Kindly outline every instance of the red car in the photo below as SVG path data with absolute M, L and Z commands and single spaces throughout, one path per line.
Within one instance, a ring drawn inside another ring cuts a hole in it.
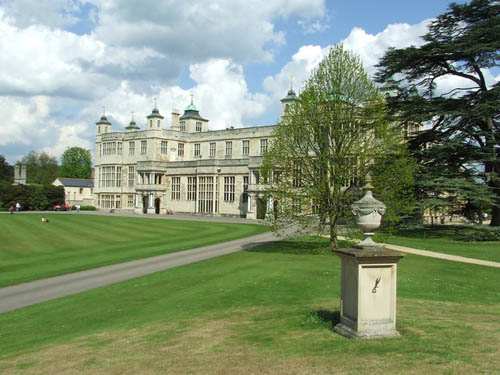
M 70 205 L 55 205 L 54 208 L 55 211 L 64 211 L 71 210 L 72 206 Z

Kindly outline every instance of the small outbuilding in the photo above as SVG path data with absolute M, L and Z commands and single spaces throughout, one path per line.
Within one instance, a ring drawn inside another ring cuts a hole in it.
M 65 198 L 66 204 L 71 205 L 82 205 L 80 206 L 94 205 L 94 192 L 93 194 L 94 183 L 93 179 L 65 178 L 60 177 L 55 180 L 51 185 L 58 186 L 63 186 L 65 191 Z

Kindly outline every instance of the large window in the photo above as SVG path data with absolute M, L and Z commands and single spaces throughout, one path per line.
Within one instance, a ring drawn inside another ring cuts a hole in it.
M 268 146 L 268 140 L 266 139 L 261 139 L 260 142 L 260 154 L 263 155 L 267 152 Z
M 198 189 L 198 212 L 203 213 L 214 213 L 214 177 L 210 176 L 200 176 L 198 182 L 199 180 Z M 218 202 L 216 200 L 215 205 L 215 212 L 219 211 L 217 206 Z M 217 193 L 215 197 L 217 200 Z
M 129 166 L 128 169 L 128 186 L 129 188 L 133 188 L 135 184 L 135 167 L 133 166 Z
M 198 143 L 194 144 L 194 157 L 196 158 L 200 158 L 201 156 L 200 145 L 201 144 Z
M 232 154 L 232 141 L 226 141 L 226 142 L 225 146 L 226 144 L 225 155 L 226 157 L 230 157 Z
M 144 140 L 142 141 L 141 142 L 141 154 L 144 155 L 147 153 L 147 142 L 148 141 Z
M 180 131 L 185 131 L 186 127 L 185 125 L 185 121 L 180 121 Z
M 117 166 L 116 169 L 116 177 L 115 186 L 117 187 L 121 187 L 122 177 L 122 168 L 119 166 Z
M 196 177 L 188 177 L 187 194 L 187 200 L 196 200 L 196 192 L 197 184 Z
M 250 148 L 249 144 L 249 140 L 243 140 L 242 143 L 242 154 L 246 156 L 249 155 Z
M 134 207 L 134 201 L 135 196 L 133 195 L 127 195 L 127 206 L 130 208 Z
M 244 202 L 248 202 L 248 190 L 249 180 L 249 176 L 243 176 L 243 188 L 242 201 Z
M 100 168 L 100 176 L 99 181 L 100 187 L 121 187 L 121 182 L 122 172 L 120 166 L 104 166 Z
M 102 147 L 101 152 L 102 150 L 102 155 L 112 155 L 117 153 L 117 142 L 105 142 L 103 144 L 102 142 Z M 119 144 L 120 152 L 118 153 L 121 153 L 121 142 L 118 142 Z
M 161 154 L 167 154 L 168 150 L 167 148 L 168 144 L 167 141 L 161 141 Z
M 179 143 L 178 146 L 178 156 L 184 156 L 184 145 L 183 143 Z
M 171 200 L 180 200 L 180 189 L 181 191 L 180 177 L 172 177 L 171 180 L 172 181 L 171 186 Z
M 196 130 L 197 132 L 201 132 L 202 130 L 202 122 L 196 122 Z
M 133 156 L 135 153 L 135 143 L 136 142 L 132 141 L 130 142 L 129 143 L 129 156 Z
M 109 208 L 107 209 L 115 208 L 115 196 L 113 195 L 103 194 L 99 194 L 98 197 L 98 206 L 102 208 Z
M 215 158 L 216 154 L 216 143 L 214 142 L 212 143 L 210 143 L 210 158 Z
M 234 202 L 235 198 L 235 177 L 233 176 L 225 176 L 224 179 L 224 201 L 227 202 Z
M 117 153 L 118 155 L 122 155 L 122 142 L 117 142 Z

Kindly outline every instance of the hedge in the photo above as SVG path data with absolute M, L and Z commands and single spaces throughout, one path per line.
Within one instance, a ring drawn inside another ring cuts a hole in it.
M 65 196 L 64 187 L 60 186 L 31 184 L 29 185 L 12 185 L 8 183 L 0 183 L 0 210 L 6 211 L 9 207 L 19 202 L 21 206 L 21 210 L 52 210 L 55 205 L 64 204 Z

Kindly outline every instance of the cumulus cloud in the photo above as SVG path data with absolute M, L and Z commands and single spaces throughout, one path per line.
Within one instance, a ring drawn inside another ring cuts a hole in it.
M 77 15 L 80 11 L 85 1 L 73 0 L 4 0 L 2 5 L 12 22 L 17 26 L 23 28 L 35 24 L 40 24 L 53 27 L 65 26 L 74 24 L 79 21 Z
M 429 20 L 426 20 L 416 25 L 400 24 L 396 24 L 388 25 L 386 29 L 377 34 L 373 35 L 358 27 L 354 27 L 347 38 L 342 41 L 346 49 L 349 49 L 360 57 L 367 72 L 372 76 L 375 72 L 375 66 L 388 48 L 391 46 L 398 48 L 403 48 L 412 45 L 420 46 L 423 42 L 420 36 L 425 33 Z M 285 64 L 279 73 L 273 76 L 266 77 L 264 81 L 264 88 L 268 91 L 272 93 L 273 98 L 277 99 L 283 96 L 290 86 L 290 77 L 293 77 L 294 87 L 300 89 L 313 70 L 328 53 L 331 46 L 324 47 L 309 45 L 303 46 L 294 54 L 289 62 Z
M 53 156 L 59 156 L 67 147 L 78 146 L 90 149 L 92 144 L 88 135 L 88 125 L 78 120 L 69 120 L 58 116 L 65 106 L 69 104 L 68 100 L 56 101 L 52 98 L 45 96 L 34 96 L 30 98 L 20 97 L 0 97 L 0 115 L 3 120 L 0 129 L 0 146 L 6 147 L 14 145 L 15 153 L 10 154 L 8 159 L 12 163 L 31 151 L 44 151 Z
M 369 74 L 374 74 L 375 70 L 375 66 L 389 47 L 402 48 L 408 47 L 412 45 L 419 46 L 424 43 L 421 36 L 425 34 L 430 20 L 425 20 L 415 25 L 411 25 L 404 23 L 388 25 L 383 31 L 377 34 L 373 35 L 358 27 L 353 28 L 351 32 L 347 38 L 343 40 L 344 46 L 357 54 L 362 59 L 365 68 Z
M 210 120 L 209 127 L 212 130 L 224 129 L 230 126 L 244 126 L 248 120 L 258 117 L 266 110 L 271 99 L 266 94 L 254 94 L 249 92 L 245 78 L 242 66 L 229 60 L 219 59 L 214 59 L 200 64 L 194 64 L 189 67 L 190 77 L 196 84 L 193 88 L 194 102 L 202 116 Z M 149 93 L 137 91 L 128 81 L 122 81 L 119 87 L 109 93 L 98 101 L 94 101 L 81 111 L 81 116 L 87 119 L 88 123 L 93 123 L 98 119 L 102 106 L 105 105 L 107 115 L 111 122 L 114 130 L 119 131 L 128 125 L 132 117 L 132 112 L 137 123 L 141 128 L 145 128 L 146 116 L 150 114 L 154 106 L 153 98 L 156 98 L 157 106 L 160 112 L 165 118 L 166 125 L 170 126 L 171 110 L 176 109 L 182 110 L 190 104 L 191 89 L 183 89 L 177 85 L 161 85 L 153 87 Z
M 21 29 L 11 23 L 1 10 L 0 11 L 0 45 L 0 95 L 14 94 L 19 95 L 45 95 L 60 96 L 86 99 L 104 94 L 102 92 L 117 84 L 112 74 L 107 74 L 106 69 L 118 71 L 122 75 L 128 74 L 154 58 L 158 58 L 159 54 L 146 48 L 140 50 L 111 47 L 91 36 L 85 35 L 81 36 L 62 30 L 56 30 L 40 25 L 34 25 Z
M 273 76 L 266 77 L 263 84 L 264 88 L 271 93 L 276 106 L 278 105 L 279 99 L 283 97 L 289 89 L 292 83 L 296 91 L 300 89 L 308 78 L 313 70 L 320 62 L 324 57 L 328 50 L 319 46 L 307 45 L 309 46 L 302 46 L 292 57 L 291 61 L 285 64 L 279 73 Z
M 306 20 L 323 16 L 326 8 L 324 0 L 256 0 L 251 2 L 244 0 L 214 0 L 209 3 L 199 0 L 186 2 L 146 0 L 139 3 L 125 0 L 95 0 L 99 8 L 99 25 L 94 31 L 98 39 L 115 45 L 132 47 L 147 46 L 163 54 L 181 59 L 188 59 L 190 63 L 199 63 L 211 58 L 230 58 L 238 62 L 271 60 L 272 56 L 272 46 L 285 44 L 285 36 L 282 31 L 276 30 L 273 21 L 279 18 L 298 17 Z

